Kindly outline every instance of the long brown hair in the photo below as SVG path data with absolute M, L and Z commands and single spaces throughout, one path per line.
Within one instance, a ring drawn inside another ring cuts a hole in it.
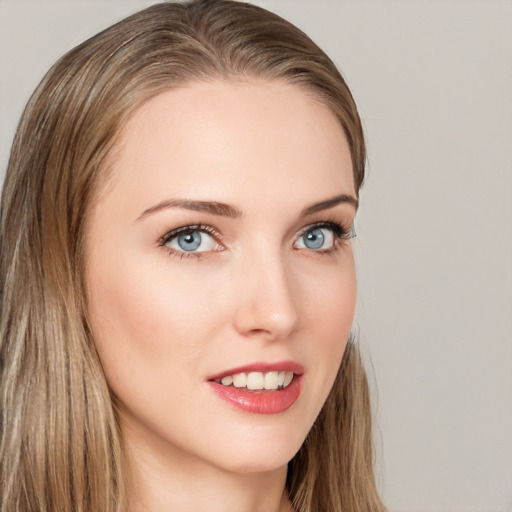
M 48 72 L 26 106 L 13 143 L 2 198 L 0 226 L 1 246 L 0 276 L 1 296 L 0 348 L 0 509 L 4 512 L 36 511 L 121 512 L 126 508 L 123 450 L 115 412 L 89 330 L 82 277 L 84 267 L 83 242 L 89 204 L 108 174 L 106 163 L 127 117 L 146 100 L 164 90 L 195 81 L 216 79 L 232 81 L 277 80 L 295 85 L 324 102 L 341 123 L 350 146 L 356 192 L 364 179 L 365 147 L 360 120 L 351 93 L 332 61 L 300 30 L 267 10 L 238 2 L 201 0 L 183 3 L 161 3 L 145 9 L 94 36 L 65 55 Z M 299 452 L 289 464 L 287 487 L 295 509 L 301 512 L 383 512 L 374 482 L 370 407 L 367 381 L 356 344 L 349 341 L 336 382 L 317 420 Z

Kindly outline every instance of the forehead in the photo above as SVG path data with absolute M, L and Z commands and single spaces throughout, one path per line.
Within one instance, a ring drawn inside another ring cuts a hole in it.
M 211 196 L 223 195 L 222 199 L 234 202 L 246 192 L 259 187 L 259 192 L 271 195 L 272 189 L 283 189 L 301 179 L 305 190 L 321 181 L 325 183 L 326 194 L 330 188 L 354 195 L 354 190 L 350 152 L 342 127 L 331 111 L 312 94 L 296 86 L 274 82 L 228 83 L 221 81 L 191 84 L 163 92 L 147 101 L 132 113 L 120 136 L 112 169 L 115 187 L 141 196 L 141 184 L 155 183 L 155 194 L 165 190 L 183 197 L 190 195 Z

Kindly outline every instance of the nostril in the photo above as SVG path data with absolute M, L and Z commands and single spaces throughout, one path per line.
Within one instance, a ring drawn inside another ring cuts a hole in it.
M 236 330 L 245 336 L 254 337 L 264 337 L 276 340 L 286 338 L 296 327 L 298 317 L 295 300 L 296 295 L 292 291 L 287 273 L 282 263 L 274 262 L 267 265 L 263 272 L 254 272 L 254 266 L 249 274 L 244 273 L 243 287 L 240 289 L 241 293 L 238 298 L 234 320 Z

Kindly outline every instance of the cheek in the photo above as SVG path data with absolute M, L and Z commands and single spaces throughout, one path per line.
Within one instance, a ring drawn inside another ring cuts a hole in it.
M 320 280 L 318 286 L 309 286 L 308 301 L 307 322 L 312 332 L 312 341 L 314 345 L 315 357 L 318 373 L 321 377 L 323 391 L 326 396 L 332 385 L 342 359 L 354 318 L 356 303 L 356 285 L 355 268 L 351 252 L 346 255 L 346 262 L 337 271 L 330 274 L 328 278 Z
M 347 249 L 343 256 L 342 261 L 326 267 L 315 273 L 309 272 L 299 269 L 304 279 L 301 287 L 307 306 L 307 322 L 323 331 L 328 338 L 339 336 L 344 333 L 348 333 L 352 325 L 356 304 L 356 281 L 354 260 L 351 250 Z
M 132 248 L 118 239 L 114 243 L 103 246 L 98 244 L 90 251 L 88 271 L 86 275 L 88 301 L 92 332 L 100 359 L 109 385 L 115 395 L 126 403 L 137 403 L 137 397 L 154 396 L 156 390 L 190 388 L 194 385 L 193 378 L 199 380 L 212 372 L 211 362 L 218 361 L 218 355 L 233 345 L 226 345 L 233 336 L 230 328 L 234 303 L 239 296 L 240 282 L 235 287 L 230 269 L 208 261 L 180 261 L 162 251 L 151 255 Z M 160 399 L 176 400 L 170 392 Z
M 187 366 L 195 359 L 194 355 L 201 351 L 210 331 L 214 328 L 212 318 L 214 311 L 212 307 L 206 307 L 205 297 L 211 296 L 204 282 L 202 287 L 177 273 L 170 274 L 168 262 L 144 265 L 135 257 L 125 261 L 114 259 L 109 263 L 105 258 L 92 258 L 88 284 L 88 297 L 92 331 L 100 358 L 110 384 L 114 391 L 123 381 L 137 378 L 142 381 L 147 380 L 147 375 L 159 376 L 169 374 L 169 365 L 172 365 L 172 374 L 178 377 L 186 372 Z

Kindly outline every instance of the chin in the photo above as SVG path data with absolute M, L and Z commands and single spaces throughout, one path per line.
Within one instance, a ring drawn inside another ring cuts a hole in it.
M 229 443 L 222 442 L 217 445 L 217 459 L 228 472 L 244 474 L 270 472 L 278 470 L 286 466 L 299 450 L 307 434 L 305 429 L 297 429 L 292 425 L 287 425 L 286 428 L 263 429 L 255 427 L 247 428 L 243 435 L 236 436 L 232 434 L 226 437 L 226 442 L 229 437 Z
M 233 455 L 229 461 L 225 461 L 222 465 L 222 468 L 229 473 L 238 474 L 245 474 L 270 473 L 277 471 L 287 466 L 288 462 L 292 459 L 296 452 L 284 454 L 275 454 L 275 450 L 260 450 L 260 456 L 257 457 Z

